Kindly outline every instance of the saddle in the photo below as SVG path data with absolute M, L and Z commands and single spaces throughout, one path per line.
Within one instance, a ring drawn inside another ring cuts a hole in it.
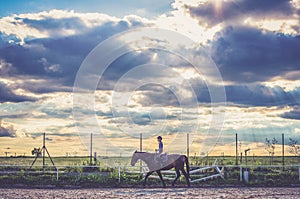
M 162 155 L 157 154 L 154 156 L 154 160 L 155 162 L 166 163 L 168 160 L 168 154 L 166 153 L 165 153 L 161 154 Z

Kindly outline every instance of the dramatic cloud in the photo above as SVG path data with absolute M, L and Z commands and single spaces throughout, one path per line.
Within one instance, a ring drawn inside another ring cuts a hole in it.
M 14 14 L 0 18 L 0 117 L 9 123 L 0 122 L 0 137 L 6 137 L 1 140 L 16 140 L 22 135 L 28 142 L 23 145 L 38 141 L 45 131 L 53 141 L 48 143 L 61 151 L 62 142 L 69 151 L 80 150 L 80 139 L 75 144 L 68 143 L 78 137 L 78 128 L 82 128 L 80 133 L 101 133 L 119 149 L 112 148 L 117 154 L 121 148 L 131 151 L 133 143 L 137 143 L 140 131 L 150 138 L 159 133 L 166 136 L 184 135 L 198 127 L 199 138 L 195 148 L 198 153 L 203 140 L 202 135 L 210 129 L 215 133 L 221 130 L 210 124 L 213 114 L 223 115 L 226 109 L 223 128 L 225 134 L 222 138 L 225 147 L 230 145 L 232 133 L 239 130 L 242 140 L 259 142 L 271 134 L 284 132 L 299 134 L 300 74 L 300 21 L 300 5 L 298 0 L 276 0 L 272 1 L 254 0 L 176 0 L 166 9 L 163 2 L 164 11 L 154 11 L 163 15 L 153 17 L 153 8 L 135 11 L 142 16 L 152 16 L 151 20 L 133 15 L 121 16 L 119 15 L 60 10 L 40 11 L 33 9 L 32 13 Z M 82 104 L 74 104 L 72 93 L 75 78 L 81 64 L 94 47 L 111 36 L 133 28 L 152 26 L 175 31 L 191 38 L 194 43 L 188 46 L 181 45 L 179 52 L 170 52 L 154 48 L 165 44 L 162 38 L 151 42 L 151 49 L 136 49 L 135 47 L 149 44 L 147 39 L 124 46 L 127 41 L 125 37 L 111 44 L 111 48 L 116 49 L 121 46 L 130 51 L 114 60 L 100 78 L 97 72 L 102 63 L 96 63 L 84 80 L 84 84 L 89 85 L 93 83 L 96 91 L 86 98 L 81 94 Z M 212 102 L 212 91 L 221 87 L 225 89 L 228 106 L 223 106 L 221 99 Z M 214 80 L 213 67 L 218 71 L 223 79 Z M 206 140 L 211 146 L 217 142 L 214 136 Z M 191 61 L 199 65 L 198 71 L 192 66 Z M 213 106 L 223 109 L 218 112 L 212 110 Z M 78 118 L 74 118 L 73 111 L 78 112 Z M 102 151 L 107 145 L 99 143 Z M 6 147 L 13 145 L 7 141 Z M 160 4 L 157 0 L 155 7 Z M 136 7 L 142 6 L 137 3 Z M 148 66 L 140 69 L 144 65 Z
M 2 124 L 2 122 L 3 124 L 2 119 L 0 119 L 0 137 L 15 137 L 16 135 L 16 131 L 13 126 L 14 125 L 6 125 Z
M 280 116 L 284 118 L 298 120 L 300 120 L 300 107 L 298 106 L 294 106 L 292 110 L 281 115 Z
M 128 16 L 121 19 L 102 14 L 92 13 L 82 14 L 65 11 L 54 10 L 49 12 L 44 12 L 33 14 L 25 14 L 12 17 L 8 17 L 0 19 L 6 25 L 0 27 L 0 32 L 9 36 L 2 38 L 3 46 L 0 50 L 0 73 L 8 75 L 12 77 L 16 76 L 27 79 L 26 75 L 32 79 L 37 78 L 42 78 L 47 80 L 48 86 L 43 86 L 36 84 L 29 84 L 24 81 L 24 85 L 18 84 L 19 88 L 28 88 L 33 92 L 48 92 L 61 90 L 62 91 L 71 90 L 64 86 L 73 87 L 74 79 L 82 61 L 95 46 L 110 36 L 128 29 L 131 27 L 143 26 L 146 20 L 136 16 Z M 22 40 L 20 44 L 12 45 L 14 36 Z M 9 31 L 15 28 L 22 28 L 22 31 Z M 45 35 L 36 34 L 31 29 L 38 31 Z M 19 33 L 26 34 L 27 35 L 19 35 Z
M 192 16 L 197 18 L 202 24 L 206 24 L 209 26 L 213 26 L 219 23 L 223 23 L 242 22 L 247 18 L 251 17 L 256 18 L 286 18 L 291 17 L 295 14 L 297 14 L 297 9 L 293 5 L 290 0 L 277 0 L 271 1 L 249 0 L 244 0 L 238 1 L 234 0 L 224 1 L 211 1 L 199 1 L 198 5 L 185 5 L 185 8 Z
M 300 36 L 289 36 L 281 34 L 275 34 L 271 32 L 265 32 L 251 28 L 237 26 L 239 27 L 228 27 L 221 32 L 216 36 L 212 46 L 212 56 L 220 70 L 224 80 L 234 82 L 247 82 L 266 81 L 276 76 L 281 76 L 294 71 L 300 71 L 300 58 L 298 54 L 300 50 Z
M 158 85 L 152 85 L 149 85 L 141 87 L 140 90 L 142 90 L 142 96 L 138 102 L 142 105 L 145 106 L 151 106 L 155 105 L 166 106 L 172 106 L 177 107 L 175 106 L 180 106 L 179 100 L 176 96 L 171 90 L 167 88 L 162 85 L 156 84 Z
M 298 89 L 288 92 L 284 91 L 281 87 L 276 87 L 272 88 L 261 85 L 235 85 L 231 86 L 226 86 L 227 101 L 232 102 L 237 104 L 241 104 L 253 106 L 274 106 L 291 105 L 291 106 L 299 104 L 300 90 L 300 89 Z
M 120 19 L 103 14 L 99 13 L 75 13 L 74 11 L 54 10 L 50 10 L 52 11 L 45 12 L 22 14 L 4 17 L 0 19 L 2 25 L 1 28 L 1 32 L 5 34 L 10 36 L 11 41 L 14 41 L 13 35 L 14 37 L 22 41 L 19 43 L 23 44 L 27 42 L 30 38 L 53 38 L 64 37 L 73 35 L 82 34 L 88 32 L 90 29 L 104 25 L 106 23 L 118 23 Z
M 24 95 L 18 95 L 13 92 L 10 88 L 0 82 L 0 103 L 7 102 L 18 102 L 31 101 L 35 101 L 36 99 L 32 97 L 22 96 Z

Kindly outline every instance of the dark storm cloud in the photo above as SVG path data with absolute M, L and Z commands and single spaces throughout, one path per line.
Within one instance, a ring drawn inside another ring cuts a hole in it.
M 43 78 L 47 77 L 55 79 L 59 78 L 63 78 L 66 85 L 72 85 L 77 71 L 79 68 L 81 63 L 85 57 L 93 48 L 96 45 L 101 41 L 101 34 L 94 32 L 86 35 L 71 36 L 63 38 L 47 39 L 39 39 L 27 42 L 26 46 L 16 45 L 0 50 L 0 54 L 2 59 L 9 63 L 11 63 L 16 70 L 16 75 L 31 75 Z M 51 70 L 52 66 L 57 66 L 57 70 Z
M 119 81 L 118 80 L 132 69 L 141 65 L 149 63 L 151 60 L 150 55 L 153 54 L 148 52 L 138 53 L 134 51 L 128 53 L 121 56 L 112 62 L 107 68 L 101 77 L 98 88 L 102 90 L 110 90 L 114 89 L 115 84 Z M 133 81 L 135 81 L 139 79 L 142 79 L 148 75 L 150 75 L 145 70 L 143 74 L 131 75 L 129 79 Z M 130 88 L 132 84 L 126 79 L 127 81 L 126 82 L 122 82 L 122 88 L 119 88 L 123 90 L 130 89 Z M 128 82 L 131 85 L 127 85 Z M 152 70 L 151 72 L 156 72 Z
M 157 84 L 158 85 L 153 84 L 149 84 L 139 88 L 140 91 L 143 91 L 143 97 L 141 101 L 138 102 L 145 106 L 151 106 L 155 105 L 166 106 L 180 106 L 179 102 L 175 94 L 169 89 L 163 85 Z
M 272 88 L 265 86 L 257 84 L 258 85 L 236 85 L 226 86 L 226 93 L 228 102 L 232 102 L 236 104 L 248 105 L 253 106 L 271 106 L 292 105 L 296 105 L 300 103 L 299 99 L 300 95 L 300 89 L 296 89 L 288 92 L 283 90 L 281 87 L 272 87 Z
M 3 34 L 0 30 L 0 47 L 1 49 L 13 45 L 13 44 L 8 41 L 14 41 L 18 43 L 22 42 L 21 41 L 18 37 L 17 39 L 14 35 L 8 35 L 4 33 Z
M 212 45 L 212 56 L 218 67 L 224 80 L 235 82 L 248 82 L 265 81 L 277 76 L 282 76 L 289 72 L 300 70 L 300 58 L 299 54 L 300 50 L 300 37 L 298 36 L 293 37 L 281 34 L 277 34 L 270 32 L 263 32 L 259 30 L 247 27 L 228 27 L 219 33 L 218 33 L 215 38 Z
M 291 91 L 286 91 L 282 89 L 282 88 L 278 86 L 272 87 L 265 86 L 261 84 L 240 84 L 226 85 L 224 86 L 226 94 L 226 101 L 237 105 L 256 106 L 274 106 L 289 105 L 293 106 L 299 104 L 300 104 L 300 89 L 298 88 Z M 199 103 L 211 103 L 210 92 L 207 87 L 205 87 L 201 82 L 197 83 L 195 80 L 193 87 L 195 91 Z
M 225 85 L 226 98 L 226 102 L 238 105 L 247 106 L 278 106 L 287 105 L 294 106 L 300 104 L 300 88 L 297 88 L 291 91 L 284 91 L 280 86 L 271 87 L 265 86 L 261 84 L 243 84 Z M 170 90 L 159 85 L 149 85 L 141 88 L 143 91 L 143 98 L 138 102 L 145 106 L 150 106 L 158 104 L 164 106 L 169 106 L 182 107 L 184 106 L 180 103 L 180 99 Z M 206 85 L 201 81 L 194 80 L 190 83 L 192 83 L 192 88 L 197 98 L 198 103 L 211 103 L 210 91 Z M 215 101 L 218 102 L 224 103 L 221 101 Z
M 15 137 L 15 131 L 11 131 L 10 129 L 7 129 L 3 127 L 0 127 L 0 137 Z
M 16 131 L 12 125 L 8 126 L 4 126 L 2 125 L 2 121 L 0 118 L 0 137 L 16 137 Z
M 1 114 L 0 116 L 0 120 L 6 118 L 4 119 L 9 118 L 14 118 L 12 119 L 21 118 L 26 118 L 27 116 L 27 118 L 31 115 L 26 113 L 25 113 L 23 114 Z
M 220 1 L 219 4 L 215 1 L 209 1 L 202 3 L 197 6 L 190 6 L 186 5 L 185 8 L 193 17 L 197 18 L 200 22 L 208 24 L 210 26 L 223 22 L 229 21 L 231 20 L 235 21 L 240 19 L 244 16 L 249 17 L 262 17 L 260 18 L 273 17 L 275 18 L 291 16 L 298 12 L 292 5 L 290 0 L 263 0 L 265 1 L 257 0 L 242 0 L 240 1 L 232 0 L 229 1 Z
M 94 47 L 102 41 L 112 35 L 128 29 L 133 26 L 143 26 L 142 22 L 131 19 L 130 23 L 123 20 L 116 22 L 108 22 L 93 28 L 86 28 L 80 19 L 75 18 L 34 20 L 24 19 L 18 19 L 30 26 L 49 32 L 52 38 L 26 40 L 25 45 L 9 45 L 6 37 L 0 34 L 0 59 L 10 65 L 9 69 L 11 77 L 44 79 L 44 82 L 36 84 L 24 81 L 23 85 L 18 85 L 18 87 L 35 93 L 62 92 L 71 92 L 76 74 L 83 60 Z M 217 34 L 212 42 L 212 56 L 218 67 L 224 80 L 235 83 L 261 82 L 277 76 L 284 76 L 288 73 L 300 70 L 300 37 L 287 36 L 270 32 L 265 32 L 249 27 L 236 26 L 226 28 Z M 256 105 L 296 104 L 294 96 L 299 96 L 299 91 L 286 92 L 279 88 L 269 88 L 262 86 L 252 87 L 244 86 L 238 85 L 226 86 L 226 92 L 228 101 L 239 104 Z M 99 90 L 113 89 L 115 84 L 122 76 L 138 65 L 149 63 L 154 52 L 149 51 L 144 53 L 134 52 L 121 56 L 112 63 L 105 73 L 99 84 Z M 157 104 L 164 106 L 180 106 L 179 101 L 174 93 L 170 90 L 157 85 L 149 85 L 138 89 L 143 92 L 144 98 L 140 103 L 146 106 Z M 238 3 L 224 2 L 223 13 L 229 16 L 234 6 L 240 6 L 259 13 L 269 13 L 276 11 L 284 14 L 292 9 L 287 1 L 277 1 L 272 2 L 242 1 Z M 28 97 L 16 95 L 12 90 L 0 83 L 0 102 L 11 101 L 15 102 L 26 101 L 33 101 L 34 99 Z M 202 103 L 210 103 L 210 94 L 204 83 L 198 84 L 192 82 L 193 88 L 197 96 L 198 101 Z M 70 36 L 64 36 L 51 34 L 60 29 L 87 29 L 83 32 Z M 148 76 L 148 71 L 136 77 L 130 83 Z M 170 77 L 160 71 L 153 71 L 162 74 L 156 77 Z M 158 63 L 167 57 L 158 52 L 160 58 Z M 206 10 L 207 17 L 212 12 L 212 8 Z M 60 117 L 65 117 L 67 113 L 62 112 Z M 297 75 L 289 78 L 299 79 Z M 46 111 L 51 115 L 51 110 Z M 2 45 L 6 41 L 7 45 Z
M 172 52 L 167 52 L 163 50 L 159 49 L 144 49 L 136 51 L 136 49 L 132 48 L 128 48 L 128 53 L 125 54 L 114 60 L 106 70 L 103 75 L 99 84 L 99 89 L 106 90 L 106 89 L 110 90 L 131 91 L 137 89 L 142 91 L 152 89 L 156 90 L 158 87 L 153 85 L 145 86 L 144 83 L 148 85 L 148 84 L 157 83 L 157 85 L 176 84 L 171 80 L 175 77 L 182 78 L 179 72 L 175 72 L 172 68 L 181 68 L 192 69 L 191 64 L 181 58 L 177 55 L 172 54 Z M 114 87 L 117 82 L 118 84 L 118 88 Z M 188 52 L 193 53 L 192 50 Z M 140 86 L 143 88 L 136 88 Z
M 292 110 L 281 115 L 280 116 L 284 118 L 289 119 L 300 120 L 300 106 L 294 106 Z
M 18 95 L 13 92 L 9 87 L 4 84 L 0 82 L 0 103 L 7 102 L 20 102 L 29 101 L 33 101 L 37 100 L 35 99 L 34 98 L 21 95 Z
M 59 19 L 52 19 L 52 18 L 40 20 L 20 19 L 21 21 L 31 27 L 46 31 L 52 36 L 48 38 L 34 39 L 25 38 L 25 45 L 8 45 L 9 41 L 4 40 L 8 38 L 0 37 L 0 43 L 8 43 L 0 46 L 0 59 L 11 65 L 13 73 L 11 72 L 10 76 L 15 77 L 24 77 L 25 80 L 27 75 L 28 76 L 39 79 L 45 79 L 49 84 L 43 88 L 37 84 L 28 84 L 20 85 L 20 88 L 26 88 L 32 92 L 41 93 L 57 91 L 71 91 L 67 87 L 72 88 L 76 74 L 83 60 L 94 47 L 102 41 L 114 34 L 127 30 L 129 27 L 142 25 L 142 22 L 130 17 L 130 22 L 123 20 L 116 22 L 109 21 L 96 27 L 91 28 L 84 26 L 80 19 L 73 17 L 75 18 Z M 61 31 L 64 29 L 74 29 L 79 32 L 73 35 L 65 36 L 60 32 L 60 34 L 55 34 L 55 31 Z M 117 69 L 122 70 L 122 66 Z M 117 73 L 114 74 L 118 77 Z
M 50 79 L 47 80 L 49 81 L 42 82 L 38 84 L 30 84 L 28 83 L 20 85 L 20 87 L 24 88 L 24 89 L 37 94 L 49 93 L 56 92 L 72 92 L 72 87 L 66 86 L 63 85 L 63 82 L 59 81 L 53 81 Z

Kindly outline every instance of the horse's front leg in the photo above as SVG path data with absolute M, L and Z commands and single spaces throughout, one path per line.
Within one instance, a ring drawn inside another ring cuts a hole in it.
M 158 175 L 163 184 L 164 189 L 166 186 L 165 182 L 164 181 L 161 173 L 160 170 L 157 170 L 156 172 Z
M 189 175 L 188 175 L 184 169 L 181 169 L 181 171 L 183 174 L 185 176 L 188 187 L 190 187 Z
M 146 181 L 149 176 L 154 172 L 152 171 L 151 171 L 147 173 L 144 180 L 143 186 L 147 185 L 146 184 Z

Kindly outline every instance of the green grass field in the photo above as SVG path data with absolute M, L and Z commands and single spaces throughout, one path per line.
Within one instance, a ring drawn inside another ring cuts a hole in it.
M 217 158 L 218 162 L 218 165 L 232 166 L 236 165 L 236 158 L 232 156 L 217 156 L 199 157 L 195 157 L 191 156 L 189 159 L 190 165 L 199 166 L 205 166 L 212 165 Z M 90 157 L 51 157 L 56 166 L 88 166 L 90 163 Z M 123 166 L 129 166 L 131 157 L 98 157 L 95 165 L 102 167 L 116 167 L 120 165 Z M 0 157 L 0 165 L 30 166 L 36 157 Z M 251 156 L 247 158 L 247 164 L 255 166 L 266 165 L 270 165 L 270 157 L 262 156 Z M 284 165 L 298 165 L 300 162 L 300 158 L 295 156 L 284 156 Z M 282 165 L 282 156 L 274 156 L 272 163 L 273 166 L 278 165 L 278 166 Z M 43 157 L 38 157 L 34 165 L 34 166 L 38 166 L 42 165 Z M 51 166 L 52 164 L 49 157 L 45 156 L 45 164 Z M 245 157 L 243 157 L 241 162 L 238 158 L 238 165 L 245 165 Z M 93 164 L 95 163 L 93 158 L 92 160 Z
M 53 162 L 58 166 L 81 166 L 88 165 L 90 161 L 90 157 L 52 157 Z M 31 165 L 35 158 L 36 157 L 0 157 L 0 165 L 20 165 L 24 166 Z M 120 157 L 122 158 L 117 157 L 113 157 L 105 158 L 101 157 L 96 160 L 97 164 L 104 165 L 102 166 L 121 164 L 126 164 L 130 163 L 130 157 Z M 43 158 L 42 157 L 38 157 L 35 163 L 35 165 L 41 165 L 42 163 Z M 46 156 L 45 159 L 45 163 L 49 165 L 52 165 L 50 158 Z M 92 161 L 94 162 L 94 158 Z

